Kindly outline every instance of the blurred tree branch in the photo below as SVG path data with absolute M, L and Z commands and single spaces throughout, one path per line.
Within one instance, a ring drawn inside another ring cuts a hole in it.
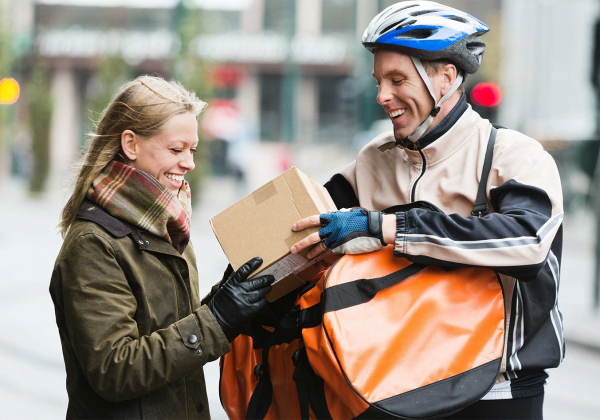
M 9 76 L 12 69 L 14 58 L 11 46 L 12 45 L 11 28 L 7 6 L 3 7 L 0 4 L 0 79 Z M 2 155 L 6 149 L 7 139 L 10 131 L 8 126 L 10 121 L 9 115 L 12 111 L 11 106 L 0 106 L 0 160 Z
M 30 193 L 38 193 L 44 191 L 47 178 L 49 173 L 50 163 L 50 127 L 53 109 L 53 102 L 51 92 L 49 88 L 50 84 L 49 70 L 46 65 L 37 60 L 33 65 L 28 87 L 28 97 L 29 119 L 32 138 L 31 150 L 33 159 L 33 166 L 29 184 Z
M 172 24 L 173 30 L 180 40 L 180 47 L 172 59 L 171 71 L 172 77 L 188 89 L 195 92 L 201 100 L 208 102 L 214 93 L 209 79 L 211 65 L 192 52 L 191 48 L 193 39 L 202 32 L 204 18 L 202 9 L 186 7 L 185 2 L 181 0 L 173 10 Z M 195 203 L 199 203 L 202 181 L 208 172 L 206 140 L 200 129 L 198 151 L 195 157 L 196 169 L 188 174 L 193 199 Z

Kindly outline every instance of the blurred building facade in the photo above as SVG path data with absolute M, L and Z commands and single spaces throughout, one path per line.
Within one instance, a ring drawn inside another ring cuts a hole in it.
M 62 173 L 74 160 L 81 148 L 85 132 L 91 128 L 88 106 L 102 86 L 97 73 L 107 58 L 119 58 L 129 67 L 128 77 L 146 73 L 173 77 L 173 59 L 186 48 L 186 52 L 209 64 L 208 83 L 213 87 L 214 109 L 205 121 L 208 135 L 225 137 L 226 142 L 243 135 L 259 142 L 285 142 L 293 144 L 333 143 L 350 146 L 357 132 L 368 129 L 372 123 L 386 117 L 375 100 L 377 91 L 371 73 L 372 57 L 360 44 L 361 35 L 373 16 L 396 1 L 390 0 L 237 0 L 218 2 L 213 0 L 146 2 L 121 2 L 81 0 L 0 0 L 13 19 L 13 44 L 19 45 L 15 60 L 16 73 L 24 80 L 28 78 L 33 61 L 39 59 L 48 68 L 53 109 L 49 133 L 51 174 Z M 467 11 L 493 26 L 500 22 L 501 0 L 453 0 L 445 3 Z M 485 36 L 488 48 L 481 73 L 485 79 L 499 82 L 500 28 Z M 193 38 L 184 48 L 177 27 L 182 14 L 201 9 Z M 4 157 L 18 149 L 26 150 L 31 143 L 25 128 L 17 128 L 4 147 Z M 18 121 L 27 121 L 30 117 L 23 102 L 16 112 Z

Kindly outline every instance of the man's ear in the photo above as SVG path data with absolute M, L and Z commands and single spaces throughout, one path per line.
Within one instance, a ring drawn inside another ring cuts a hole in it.
M 137 158 L 138 148 L 138 140 L 136 135 L 133 131 L 129 130 L 124 130 L 121 135 L 121 146 L 124 154 L 127 159 L 134 162 Z
M 442 70 L 442 80 L 441 91 L 442 97 L 450 90 L 454 83 L 458 75 L 458 72 L 455 65 L 449 63 L 444 66 Z

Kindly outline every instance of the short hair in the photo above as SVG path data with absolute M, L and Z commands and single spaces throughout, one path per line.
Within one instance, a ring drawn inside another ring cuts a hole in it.
M 423 66 L 428 76 L 432 76 L 436 74 L 442 70 L 445 65 L 449 64 L 454 65 L 457 70 L 457 74 L 461 72 L 465 74 L 463 70 L 456 64 L 452 61 L 447 59 L 440 59 L 436 60 L 421 60 Z M 464 79 L 460 86 L 457 90 L 462 94 L 464 87 Z

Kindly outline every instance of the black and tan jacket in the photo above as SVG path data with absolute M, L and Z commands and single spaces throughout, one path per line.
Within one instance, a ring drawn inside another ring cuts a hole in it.
M 397 213 L 396 255 L 415 262 L 448 266 L 480 266 L 493 268 L 500 273 L 503 284 L 507 309 L 507 334 L 501 374 L 497 384 L 485 398 L 490 399 L 523 397 L 541 393 L 547 376 L 543 369 L 558 366 L 564 357 L 562 316 L 558 308 L 558 296 L 562 241 L 563 210 L 561 185 L 557 168 L 552 158 L 537 141 L 510 129 L 498 130 L 487 188 L 489 215 L 481 218 L 471 216 L 481 176 L 485 153 L 492 125 L 470 108 L 463 96 L 448 116 L 421 139 L 414 150 L 395 146 L 393 132 L 383 133 L 361 150 L 356 160 L 325 184 L 339 208 L 357 206 L 377 210 L 421 200 L 431 202 L 443 210 L 445 214 L 418 209 Z

